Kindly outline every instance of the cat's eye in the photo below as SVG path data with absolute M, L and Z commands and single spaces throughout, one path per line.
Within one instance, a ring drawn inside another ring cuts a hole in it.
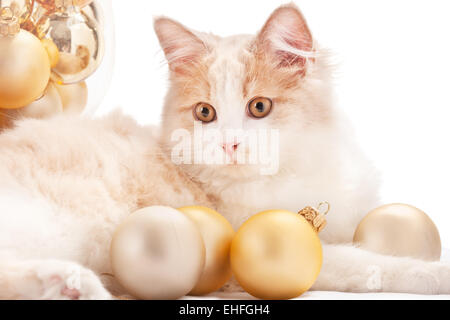
M 193 110 L 194 116 L 195 119 L 201 121 L 205 123 L 213 122 L 216 118 L 216 112 L 214 108 L 214 107 L 209 104 L 201 102 L 195 105 Z
M 249 115 L 253 117 L 258 119 L 266 117 L 270 112 L 272 108 L 273 104 L 271 99 L 263 97 L 259 97 L 252 99 L 248 104 L 248 111 Z

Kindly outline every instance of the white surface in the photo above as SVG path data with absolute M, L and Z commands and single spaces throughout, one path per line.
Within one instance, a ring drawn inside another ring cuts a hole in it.
M 296 0 L 308 21 L 312 32 L 320 43 L 334 51 L 337 64 L 336 80 L 339 103 L 347 112 L 355 125 L 359 140 L 370 157 L 383 174 L 384 183 L 381 191 L 385 203 L 396 202 L 410 203 L 426 211 L 437 224 L 445 247 L 450 247 L 450 220 L 448 199 L 450 187 L 450 151 L 447 140 L 450 135 L 450 94 L 448 76 L 450 72 L 450 20 L 448 16 L 450 1 L 404 0 L 359 1 L 355 0 Z M 232 0 L 226 1 L 212 0 L 170 0 L 160 1 L 133 0 L 129 1 L 113 1 L 116 31 L 116 66 L 112 86 L 106 99 L 97 114 L 103 114 L 119 106 L 142 123 L 158 123 L 167 85 L 167 69 L 152 27 L 151 16 L 164 15 L 172 17 L 191 27 L 225 36 L 237 33 L 255 33 L 263 24 L 270 13 L 280 4 L 288 1 L 267 0 L 253 1 Z
M 348 293 L 340 292 L 318 291 L 310 291 L 297 298 L 292 300 L 450 300 L 450 295 L 419 295 L 411 294 L 389 293 Z M 246 293 L 224 294 L 211 295 L 204 297 L 200 300 L 254 300 L 256 299 Z M 199 298 L 193 297 L 186 297 L 185 300 L 196 300 Z

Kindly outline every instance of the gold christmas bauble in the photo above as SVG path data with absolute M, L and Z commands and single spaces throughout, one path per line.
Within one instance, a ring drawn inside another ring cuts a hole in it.
M 217 212 L 209 208 L 200 206 L 189 206 L 178 209 L 195 222 L 202 236 L 206 251 L 206 256 L 205 265 L 201 277 L 196 285 L 190 293 L 193 295 L 203 295 L 218 290 L 231 278 L 232 274 L 229 258 L 229 253 L 232 240 L 234 236 L 234 231 L 230 223 L 221 215 Z
M 44 37 L 47 39 L 51 39 L 58 49 L 59 53 L 59 57 L 58 62 L 53 69 L 52 79 L 59 84 L 72 84 L 84 80 L 94 72 L 100 64 L 104 54 L 104 39 L 102 30 L 96 21 L 75 7 L 72 7 L 66 11 L 57 11 L 49 16 L 46 22 L 48 28 Z
M 50 63 L 48 55 L 38 38 L 23 29 L 16 36 L 8 37 L 0 36 L 0 108 L 11 109 L 24 107 L 40 97 L 43 93 L 48 83 L 50 75 Z
M 42 97 L 25 107 L 16 110 L 18 115 L 24 117 L 40 119 L 44 119 L 56 114 L 62 113 L 63 109 L 63 105 L 59 94 L 54 84 L 53 85 L 50 81 Z
M 61 98 L 64 112 L 72 114 L 81 114 L 86 106 L 88 99 L 88 89 L 86 83 L 83 81 L 75 84 L 65 85 L 61 85 L 55 84 Z
M 359 224 L 354 235 L 354 243 L 366 249 L 382 254 L 398 256 L 405 256 L 427 260 L 439 260 L 441 255 L 441 244 L 439 232 L 432 220 L 429 218 L 427 214 L 415 207 L 405 204 L 388 204 L 375 209 L 368 213 L 366 217 Z
M 239 284 L 249 293 L 257 298 L 268 299 L 287 299 L 294 298 L 304 293 L 313 285 L 319 274 L 322 263 L 322 247 L 317 233 L 308 221 L 300 215 L 286 210 L 268 210 L 255 215 L 245 222 L 237 232 L 232 242 L 230 255 L 232 270 Z
M 175 299 L 185 295 L 190 292 L 199 279 L 203 269 L 205 258 L 205 249 L 201 235 L 194 222 L 178 210 L 168 207 L 154 206 L 139 210 L 129 216 L 118 228 L 114 234 L 111 245 L 111 263 L 114 276 L 123 287 L 132 295 L 141 299 Z

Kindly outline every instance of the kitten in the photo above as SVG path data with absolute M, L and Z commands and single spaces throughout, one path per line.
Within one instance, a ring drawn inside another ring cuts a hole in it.
M 324 250 L 324 265 L 313 289 L 361 292 L 382 291 L 421 293 L 450 293 L 450 265 L 442 262 L 428 262 L 405 258 L 383 256 L 350 246 L 355 227 L 365 213 L 377 205 L 378 174 L 356 145 L 344 117 L 333 105 L 332 89 L 326 53 L 315 44 L 303 16 L 294 5 L 277 8 L 257 36 L 239 36 L 224 38 L 192 31 L 166 17 L 155 20 L 155 29 L 169 63 L 171 80 L 160 131 L 139 126 L 133 121 L 118 114 L 95 120 L 62 116 L 47 120 L 25 120 L 17 122 L 15 128 L 0 134 L 0 298 L 67 299 L 108 299 L 120 290 L 110 278 L 109 245 L 113 231 L 126 216 L 138 208 L 158 204 L 173 206 L 199 204 L 217 208 L 236 228 L 251 215 L 265 209 L 282 208 L 296 211 L 307 205 L 315 205 L 325 200 L 331 203 L 328 225 L 321 234 Z M 279 138 L 276 171 L 262 173 L 268 163 L 248 164 L 237 161 L 240 155 L 246 157 L 253 153 L 248 133 L 274 129 Z M 182 149 L 182 156 L 190 161 L 174 161 L 174 151 L 180 143 L 174 132 L 195 136 L 195 131 L 201 121 L 203 130 L 215 129 L 224 138 L 217 144 L 195 139 L 194 144 Z M 193 160 L 199 148 L 223 155 L 227 161 L 212 164 Z M 243 134 L 227 137 L 228 129 L 236 129 Z M 229 285 L 228 290 L 239 290 L 235 285 Z M 108 285 L 106 290 L 99 277 Z
M 162 125 L 163 130 L 162 139 L 167 154 L 178 143 L 170 134 L 179 127 L 192 133 L 193 107 L 202 102 L 216 114 L 212 121 L 204 121 L 203 127 L 218 130 L 224 137 L 226 129 L 239 129 L 245 132 L 263 129 L 273 129 L 279 131 L 279 171 L 272 175 L 260 175 L 261 166 L 229 165 L 181 164 L 183 170 L 198 181 L 205 192 L 215 197 L 217 209 L 237 228 L 252 215 L 263 210 L 281 208 L 296 212 L 306 206 L 328 201 L 332 209 L 327 216 L 328 226 L 319 234 L 324 243 L 324 266 L 313 289 L 362 292 L 373 291 L 385 291 L 419 293 L 450 293 L 450 264 L 437 262 L 429 263 L 410 259 L 384 256 L 364 251 L 351 245 L 355 228 L 366 213 L 378 206 L 378 173 L 365 157 L 354 141 L 354 137 L 345 118 L 333 103 L 331 70 L 327 54 L 314 40 L 303 16 L 295 5 L 287 5 L 277 9 L 270 17 L 256 37 L 243 35 L 222 38 L 209 34 L 194 32 L 167 18 L 158 18 L 155 23 L 155 29 L 168 61 L 171 72 L 171 84 L 164 109 Z M 224 153 L 242 153 L 247 156 L 251 151 L 243 135 L 217 142 L 216 148 Z M 268 98 L 268 104 L 273 103 L 269 113 L 256 117 L 249 112 L 254 97 Z

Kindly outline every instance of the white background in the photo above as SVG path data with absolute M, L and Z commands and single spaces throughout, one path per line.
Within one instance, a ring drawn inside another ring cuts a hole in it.
M 383 174 L 382 198 L 385 203 L 402 202 L 412 204 L 426 211 L 439 227 L 444 246 L 450 248 L 450 169 L 450 154 L 447 141 L 450 136 L 450 81 L 450 1 L 442 0 L 402 1 L 383 0 L 369 1 L 347 0 L 303 0 L 297 2 L 307 19 L 312 33 L 319 42 L 333 51 L 338 65 L 336 76 L 337 103 L 345 110 L 353 122 L 361 145 Z M 116 61 L 112 85 L 102 106 L 97 110 L 97 114 L 103 114 L 119 106 L 127 113 L 134 116 L 141 124 L 158 123 L 167 85 L 167 68 L 152 28 L 152 16 L 165 15 L 176 19 L 190 27 L 224 36 L 239 33 L 254 33 L 261 27 L 271 12 L 285 1 L 267 0 L 251 1 L 237 0 L 164 0 L 159 1 L 137 0 L 120 1 L 114 0 L 113 5 L 116 33 Z

